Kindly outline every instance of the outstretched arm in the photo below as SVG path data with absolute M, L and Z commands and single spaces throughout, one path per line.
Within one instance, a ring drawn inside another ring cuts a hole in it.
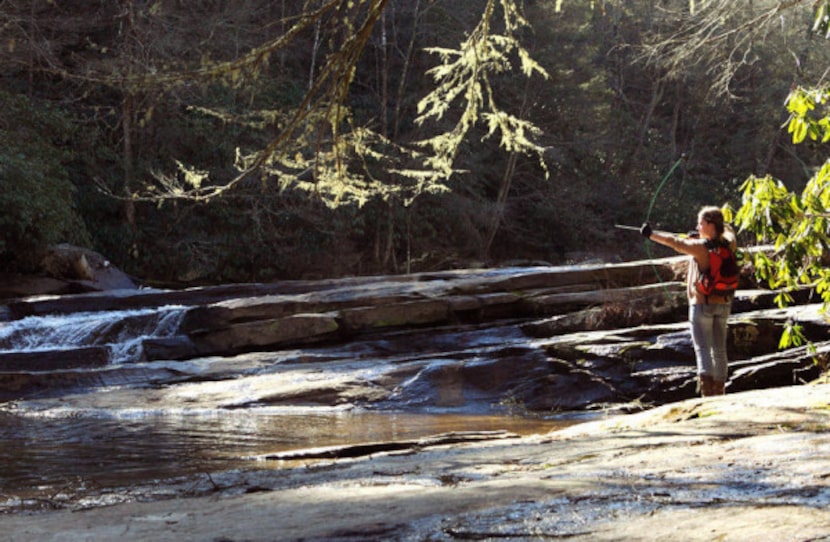
M 643 236 L 650 240 L 673 249 L 678 253 L 687 254 L 694 257 L 700 264 L 706 264 L 707 256 L 707 251 L 704 239 L 694 238 L 686 238 L 667 232 L 653 230 L 647 222 L 643 226 L 640 231 Z

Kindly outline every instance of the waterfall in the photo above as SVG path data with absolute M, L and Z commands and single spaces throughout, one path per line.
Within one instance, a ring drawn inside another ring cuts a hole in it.
M 145 339 L 152 338 L 168 337 L 176 334 L 185 310 L 184 306 L 165 306 L 156 308 L 120 311 L 108 311 L 25 317 L 19 320 L 0 323 L 0 354 L 8 353 L 65 350 L 93 346 L 105 346 L 109 351 L 110 363 L 125 363 L 139 360 L 142 353 L 142 344 Z

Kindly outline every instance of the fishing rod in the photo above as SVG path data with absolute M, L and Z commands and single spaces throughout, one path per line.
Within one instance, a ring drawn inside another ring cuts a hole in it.
M 619 229 L 635 231 L 639 232 L 641 231 L 641 227 L 630 226 L 626 225 L 615 224 L 615 227 Z
M 620 229 L 624 230 L 641 232 L 642 228 L 634 226 L 615 224 L 614 227 Z M 699 237 L 699 233 L 695 231 L 691 231 L 685 234 L 681 233 L 673 234 L 681 238 L 694 238 Z

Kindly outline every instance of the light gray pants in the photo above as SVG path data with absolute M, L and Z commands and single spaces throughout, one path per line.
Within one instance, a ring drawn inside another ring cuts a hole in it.
M 689 309 L 689 317 L 691 325 L 691 331 L 696 358 L 698 374 L 711 376 L 717 381 L 726 382 L 728 373 L 727 346 L 727 324 L 731 309 L 731 303 L 723 304 L 690 304 Z

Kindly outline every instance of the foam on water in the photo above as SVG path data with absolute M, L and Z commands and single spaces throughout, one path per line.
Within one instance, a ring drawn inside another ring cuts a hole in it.
M 138 360 L 142 352 L 142 344 L 145 339 L 168 337 L 176 334 L 185 311 L 185 306 L 169 306 L 136 310 L 92 312 L 63 315 L 33 316 L 0 324 L 0 353 L 29 352 L 72 349 L 93 346 L 105 346 L 109 349 L 111 363 L 124 363 Z

